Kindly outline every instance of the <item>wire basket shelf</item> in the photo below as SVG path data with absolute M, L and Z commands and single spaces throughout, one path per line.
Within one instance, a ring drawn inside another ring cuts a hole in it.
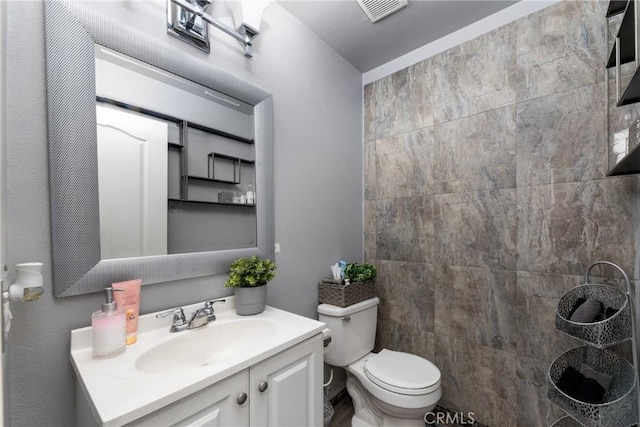
M 562 409 L 568 413 L 582 425 L 596 427 L 617 427 L 632 426 L 638 422 L 636 377 L 634 367 L 627 361 L 611 351 L 589 346 L 580 346 L 572 349 L 564 353 L 554 360 L 548 370 L 548 398 Z M 613 377 L 610 390 L 605 394 L 603 402 L 598 404 L 583 402 L 570 396 L 558 388 L 556 384 L 565 370 L 571 366 L 579 372 L 583 363 L 597 370 Z
M 632 318 L 629 306 L 629 300 L 626 293 L 611 286 L 595 284 L 585 284 L 571 289 L 560 298 L 556 312 L 556 329 L 565 334 L 601 349 L 629 340 L 632 335 Z M 610 317 L 601 321 L 589 323 L 582 323 L 569 320 L 571 312 L 580 298 L 585 299 L 593 299 L 601 302 L 604 306 L 616 309 L 618 311 Z

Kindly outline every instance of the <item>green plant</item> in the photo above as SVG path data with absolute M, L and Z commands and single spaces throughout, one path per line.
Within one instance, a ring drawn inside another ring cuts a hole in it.
M 377 276 L 377 271 L 375 267 L 367 263 L 363 264 L 353 263 L 348 263 L 344 269 L 344 278 L 348 279 L 352 282 L 360 282 L 370 280 L 375 280 Z
M 230 267 L 230 272 L 229 277 L 224 286 L 233 288 L 242 287 L 255 287 L 264 285 L 269 281 L 274 278 L 276 266 L 270 259 L 261 259 L 257 256 L 253 256 L 248 258 L 241 258 L 234 260 Z

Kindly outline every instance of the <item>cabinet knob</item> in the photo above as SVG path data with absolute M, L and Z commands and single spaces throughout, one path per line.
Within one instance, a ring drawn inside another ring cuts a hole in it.
M 244 404 L 247 400 L 247 394 L 245 393 L 240 393 L 237 397 L 237 403 L 240 405 Z
M 264 392 L 268 387 L 268 385 L 267 381 L 264 381 L 259 384 L 258 389 L 260 392 Z

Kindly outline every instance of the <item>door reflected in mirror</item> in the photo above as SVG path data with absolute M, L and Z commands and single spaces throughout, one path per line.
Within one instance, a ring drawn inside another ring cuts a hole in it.
M 108 259 L 167 254 L 167 211 L 168 201 L 167 178 L 167 141 L 168 128 L 167 124 L 157 120 L 101 104 L 96 107 L 97 119 L 98 169 L 101 258 Z
M 108 259 L 249 248 L 257 247 L 257 227 L 256 204 L 247 195 L 259 190 L 256 180 L 253 107 L 242 102 L 103 47 L 96 45 L 96 96 L 100 232 L 101 259 Z

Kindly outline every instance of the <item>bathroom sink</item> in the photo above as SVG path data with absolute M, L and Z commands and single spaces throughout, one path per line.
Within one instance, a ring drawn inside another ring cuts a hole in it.
M 248 351 L 268 345 L 278 332 L 278 327 L 276 323 L 268 319 L 256 318 L 248 318 L 219 322 L 215 321 L 202 327 L 173 334 L 169 339 L 150 348 L 139 356 L 135 362 L 135 368 L 141 372 L 152 373 L 172 373 L 210 365 L 218 362 L 236 358 Z
M 236 313 L 235 296 L 230 296 L 216 306 L 215 312 L 217 320 L 198 328 L 170 334 L 171 317 L 157 318 L 163 312 L 143 314 L 139 317 L 137 342 L 126 347 L 125 351 L 104 357 L 94 357 L 92 350 L 93 333 L 90 326 L 71 331 L 71 361 L 84 397 L 100 426 L 122 426 L 206 389 L 211 386 L 232 379 L 237 374 L 308 339 L 318 337 L 325 327 L 324 323 L 268 306 L 262 313 L 251 316 L 241 316 Z M 204 306 L 204 300 L 182 307 L 187 316 Z M 114 404 L 114 398 L 122 394 L 126 390 L 126 399 L 118 399 L 118 404 Z

